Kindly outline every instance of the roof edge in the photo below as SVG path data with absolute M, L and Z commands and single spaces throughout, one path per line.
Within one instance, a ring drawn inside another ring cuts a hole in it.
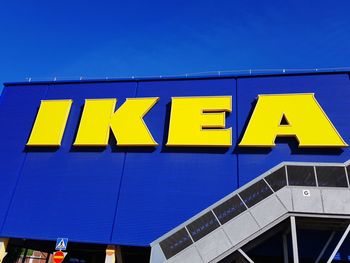
M 65 84 L 94 83 L 126 82 L 151 81 L 183 80 L 213 79 L 236 78 L 247 78 L 262 77 L 285 76 L 315 75 L 332 74 L 350 74 L 350 67 L 345 67 L 343 68 L 337 68 L 293 69 L 267 70 L 248 70 L 226 71 L 203 72 L 178 75 L 156 76 L 142 76 L 138 77 L 136 76 L 116 78 L 85 78 L 81 77 L 78 79 L 59 79 L 55 77 L 51 80 L 34 80 L 28 77 L 28 81 L 12 82 L 6 82 L 2 84 L 6 87 L 10 86 L 29 85 Z

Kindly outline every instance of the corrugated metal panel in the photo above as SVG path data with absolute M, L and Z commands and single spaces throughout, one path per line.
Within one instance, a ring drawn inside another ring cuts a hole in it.
M 45 99 L 74 99 L 61 147 L 55 150 L 42 150 L 38 149 L 34 152 L 29 152 L 24 165 L 21 176 L 7 220 L 2 234 L 6 236 L 27 237 L 38 239 L 54 239 L 60 236 L 68 237 L 73 241 L 79 241 L 109 243 L 112 230 L 125 154 L 123 151 L 119 151 L 113 146 L 109 146 L 105 149 L 76 149 L 72 146 L 76 133 L 85 98 L 119 98 L 119 107 L 126 97 L 134 97 L 136 90 L 137 83 L 106 83 L 102 85 L 93 84 L 87 85 L 55 85 L 50 87 Z M 23 136 L 27 138 L 30 133 L 31 128 L 23 127 Z M 40 99 L 28 102 L 34 107 L 39 107 Z M 32 123 L 35 118 L 35 113 L 27 117 Z M 28 91 L 34 92 L 33 87 L 29 87 Z
M 235 80 L 214 80 L 145 82 L 139 84 L 137 97 L 150 97 L 159 96 L 160 100 L 146 116 L 145 120 L 155 139 L 161 145 L 154 149 L 134 150 L 127 153 L 125 168 L 114 231 L 112 240 L 116 243 L 137 244 L 147 245 L 153 240 L 212 203 L 221 198 L 236 188 L 236 158 L 232 147 L 228 149 L 174 148 L 165 147 L 166 142 L 171 102 L 171 96 L 195 96 L 228 95 L 233 96 L 233 111 L 226 120 L 227 127 L 234 127 L 235 106 Z M 236 137 L 234 131 L 232 136 Z
M 26 156 L 25 147 L 28 137 L 28 133 L 31 129 L 33 124 L 33 116 L 35 116 L 37 112 L 37 102 L 44 98 L 48 88 L 47 84 L 33 87 L 23 86 L 4 88 L 2 99 L 0 106 L 0 224 L 2 225 L 7 213 L 16 184 Z

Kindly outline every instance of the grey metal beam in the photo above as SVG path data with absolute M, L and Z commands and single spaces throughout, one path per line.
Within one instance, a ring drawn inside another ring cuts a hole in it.
M 324 253 L 328 247 L 335 234 L 335 231 L 333 231 L 325 244 L 322 249 L 315 262 L 316 263 L 318 263 L 321 259 Z
M 295 263 L 299 263 L 298 248 L 297 240 L 296 225 L 295 217 L 293 216 L 290 217 L 291 229 L 292 238 L 293 256 L 293 262 Z
M 348 234 L 350 230 L 350 224 L 349 224 L 342 236 L 338 243 L 333 252 L 329 258 L 327 262 L 328 263 L 332 262 L 332 261 L 334 258 L 340 247 L 344 241 Z
M 241 253 L 246 260 L 251 263 L 255 263 L 254 262 L 242 249 L 238 249 L 239 253 Z

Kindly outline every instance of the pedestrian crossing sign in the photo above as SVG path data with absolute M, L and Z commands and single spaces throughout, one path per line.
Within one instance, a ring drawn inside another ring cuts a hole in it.
M 67 249 L 68 239 L 69 238 L 57 238 L 56 244 L 56 248 L 54 249 L 59 250 L 63 250 L 63 251 Z

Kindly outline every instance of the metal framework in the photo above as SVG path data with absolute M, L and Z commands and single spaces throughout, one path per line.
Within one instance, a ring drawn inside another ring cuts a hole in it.
M 158 239 L 152 243 L 151 262 L 219 262 L 234 253 L 239 253 L 249 262 L 254 262 L 243 248 L 247 244 L 272 228 L 289 218 L 292 239 L 293 263 L 299 263 L 298 243 L 296 218 L 301 217 L 324 218 L 350 218 L 350 193 L 348 172 L 350 162 L 343 163 L 313 163 L 285 162 L 278 165 L 222 199 Z M 350 229 L 349 225 L 327 262 L 331 262 L 345 239 Z M 321 250 L 315 262 L 319 262 L 334 237 L 333 233 Z M 283 238 L 284 263 L 289 261 L 286 233 Z

